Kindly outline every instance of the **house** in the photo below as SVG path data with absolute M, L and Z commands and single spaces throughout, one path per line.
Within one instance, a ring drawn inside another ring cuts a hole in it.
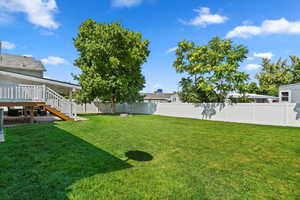
M 141 93 L 142 96 L 144 96 L 144 102 L 147 103 L 179 103 L 181 102 L 179 97 L 177 93 L 163 93 L 157 92 L 159 93 Z
M 1 54 L 0 59 L 0 67 L 1 71 L 13 72 L 36 77 L 43 78 L 43 74 L 46 70 L 42 63 L 39 61 L 31 57 L 13 55 L 9 54 Z
M 42 107 L 49 112 L 59 117 L 64 120 L 71 120 L 75 118 L 76 114 L 72 100 L 72 94 L 75 90 L 82 89 L 78 85 L 61 81 L 45 78 L 44 77 L 45 68 L 41 62 L 31 57 L 7 54 L 0 54 L 0 107 L 6 107 L 21 106 L 25 109 L 27 109 L 30 114 L 31 121 L 33 121 L 33 111 L 35 107 Z
M 244 94 L 236 93 L 230 93 L 227 95 L 227 99 L 232 99 L 230 98 L 236 99 L 240 98 L 244 96 L 245 96 L 253 102 L 256 103 L 274 103 L 279 101 L 279 98 L 277 97 L 265 95 L 256 94 L 248 93 Z
M 300 103 L 300 83 L 294 83 L 296 84 L 283 85 L 279 87 L 279 94 L 280 102 L 296 103 Z

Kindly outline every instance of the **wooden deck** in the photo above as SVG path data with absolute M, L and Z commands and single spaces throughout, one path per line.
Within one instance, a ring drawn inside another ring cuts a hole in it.
M 72 100 L 67 99 L 58 93 L 44 85 L 23 85 L 1 86 L 0 84 L 0 107 L 7 107 L 22 106 L 26 110 L 30 112 L 31 118 L 33 122 L 33 112 L 36 107 L 43 106 L 47 111 L 56 116 L 64 120 L 72 120 L 76 114 L 73 109 L 73 104 Z
M 10 102 L 0 101 L 0 107 L 6 107 L 21 106 L 34 106 L 45 105 L 45 103 L 43 102 L 20 102 L 22 101 L 18 102 Z

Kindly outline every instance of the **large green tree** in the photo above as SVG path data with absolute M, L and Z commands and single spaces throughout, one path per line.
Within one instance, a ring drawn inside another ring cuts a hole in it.
M 97 98 L 104 102 L 110 102 L 112 105 L 112 112 L 115 112 L 115 103 L 132 102 L 136 101 L 141 98 L 139 91 L 144 88 L 145 80 L 141 67 L 143 63 L 145 63 L 150 52 L 148 48 L 149 41 L 143 40 L 141 33 L 131 31 L 123 27 L 118 22 L 110 24 L 97 22 L 90 19 L 81 24 L 78 35 L 74 40 L 74 44 L 79 53 L 79 57 L 75 61 L 75 66 L 79 67 L 81 71 L 80 75 L 75 76 L 75 79 L 78 80 L 83 89 L 77 95 L 79 101 L 86 102 L 90 102 Z
M 177 57 L 173 64 L 177 72 L 187 74 L 187 77 L 182 79 L 179 84 L 181 86 L 181 90 L 179 93 L 184 102 L 201 102 L 224 101 L 225 98 L 230 91 L 234 91 L 245 92 L 249 75 L 238 70 L 240 63 L 245 59 L 248 52 L 247 48 L 242 45 L 235 45 L 232 41 L 215 37 L 206 45 L 200 46 L 195 45 L 195 43 L 184 40 L 179 43 L 176 52 Z
M 277 61 L 272 63 L 269 59 L 263 59 L 262 62 L 262 70 L 256 76 L 259 82 L 259 92 L 263 94 L 275 96 L 277 96 L 279 87 L 281 85 L 296 83 L 300 81 L 300 60 L 298 57 L 294 56 L 290 56 L 290 62 L 286 59 L 284 60 L 280 59 Z

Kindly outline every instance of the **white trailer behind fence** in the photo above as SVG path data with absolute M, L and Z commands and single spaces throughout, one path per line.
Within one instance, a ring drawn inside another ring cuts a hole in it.
M 270 125 L 293 126 L 300 126 L 300 103 L 244 103 L 232 104 L 216 103 L 198 104 L 176 103 L 160 103 L 156 104 L 148 103 L 138 103 L 134 104 L 117 104 L 117 112 L 145 114 L 151 114 L 168 116 L 192 118 L 209 120 L 235 122 Z M 77 105 L 77 113 L 111 113 L 111 106 L 108 104 L 102 104 L 92 103 L 94 104 L 81 105 Z

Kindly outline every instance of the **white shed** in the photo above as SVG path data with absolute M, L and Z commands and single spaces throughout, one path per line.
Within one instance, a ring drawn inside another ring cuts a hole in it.
M 280 86 L 279 88 L 279 92 L 280 102 L 296 103 L 300 103 L 300 83 L 295 83 L 297 84 L 292 84 Z

